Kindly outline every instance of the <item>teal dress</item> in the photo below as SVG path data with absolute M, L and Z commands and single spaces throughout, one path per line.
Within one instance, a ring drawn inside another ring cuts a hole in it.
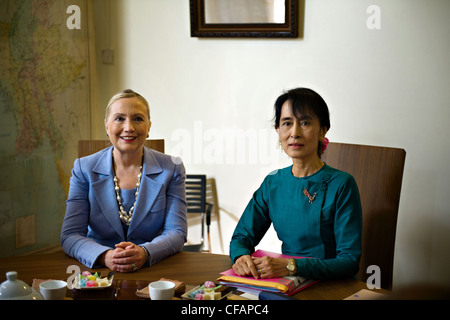
M 282 253 L 288 255 L 311 257 L 308 259 L 296 259 L 298 275 L 310 279 L 322 280 L 353 277 L 358 271 L 361 252 L 362 214 L 359 192 L 357 185 L 353 177 L 349 174 L 335 169 L 325 164 L 320 170 L 310 176 L 299 178 L 292 175 L 292 166 L 275 171 L 267 176 L 248 204 L 237 225 L 230 244 L 230 256 L 233 262 L 240 256 L 253 253 L 256 247 L 272 223 L 278 237 L 282 243 Z

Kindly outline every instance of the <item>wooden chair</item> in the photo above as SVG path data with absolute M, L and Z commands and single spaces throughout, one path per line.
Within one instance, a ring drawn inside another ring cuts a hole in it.
M 101 150 L 107 147 L 111 146 L 111 142 L 108 140 L 79 140 L 78 145 L 78 157 L 83 157 L 92 154 Z M 155 139 L 153 140 L 146 140 L 144 145 L 150 148 L 160 152 L 164 152 L 164 139 Z
M 220 248 L 219 250 L 224 251 L 223 242 L 222 231 L 221 233 L 220 211 L 224 209 L 221 209 L 219 203 L 217 189 L 216 185 L 216 181 L 214 177 L 211 177 L 206 179 L 206 202 L 211 204 L 212 206 L 210 222 L 212 224 L 214 219 L 215 224 L 216 224 L 214 236 L 218 238 L 218 244 Z M 209 233 L 208 235 L 209 252 L 212 252 L 212 246 L 211 241 Z
M 362 254 L 358 279 L 365 282 L 372 272 L 367 273 L 367 267 L 371 265 L 377 265 L 381 272 L 381 287 L 385 289 L 392 289 L 392 281 L 396 228 L 402 180 L 406 153 L 403 149 L 383 147 L 337 143 L 329 143 L 328 147 L 322 158 L 329 166 L 350 173 L 355 178 L 360 192 L 363 216 Z

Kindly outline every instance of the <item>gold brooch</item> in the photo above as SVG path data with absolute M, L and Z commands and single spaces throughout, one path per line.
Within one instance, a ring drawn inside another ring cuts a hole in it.
M 309 192 L 306 187 L 305 187 L 303 191 L 304 195 L 309 199 L 309 203 L 311 203 L 312 204 L 315 199 L 317 195 L 317 193 L 314 193 L 313 197 Z

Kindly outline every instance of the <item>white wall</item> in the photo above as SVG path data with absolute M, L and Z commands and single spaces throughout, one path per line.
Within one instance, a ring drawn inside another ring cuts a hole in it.
M 115 66 L 101 66 L 99 83 L 114 71 L 118 77 L 108 89 L 101 88 L 100 96 L 111 96 L 115 91 L 127 87 L 135 89 L 150 100 L 153 124 L 151 132 L 152 138 L 166 138 L 166 153 L 183 156 L 188 173 L 204 173 L 216 179 L 219 199 L 223 243 L 218 243 L 217 222 L 212 226 L 213 252 L 228 253 L 228 244 L 236 222 L 254 191 L 271 169 L 288 165 L 288 161 L 277 148 L 276 139 L 271 124 L 273 102 L 284 89 L 300 86 L 310 87 L 318 91 L 328 103 L 331 113 L 331 129 L 328 135 L 331 141 L 405 148 L 407 155 L 398 222 L 394 272 L 394 287 L 419 281 L 450 283 L 449 263 L 450 227 L 450 199 L 449 146 L 445 128 L 450 116 L 450 67 L 448 56 L 450 49 L 450 1 L 444 0 L 325 0 L 305 1 L 303 39 L 199 39 L 190 37 L 188 0 L 112 0 L 112 11 Z M 381 10 L 381 30 L 371 30 L 366 27 L 368 5 L 378 5 Z M 278 241 L 272 233 L 264 241 L 264 248 L 280 251 Z M 239 139 L 244 142 L 247 152 L 229 146 Z M 97 111 L 103 115 L 104 106 Z

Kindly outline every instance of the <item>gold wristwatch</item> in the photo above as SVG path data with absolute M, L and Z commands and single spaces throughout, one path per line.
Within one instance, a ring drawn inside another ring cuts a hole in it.
M 287 269 L 289 274 L 289 276 L 295 275 L 297 271 L 297 266 L 294 259 L 290 258 L 288 261 Z

